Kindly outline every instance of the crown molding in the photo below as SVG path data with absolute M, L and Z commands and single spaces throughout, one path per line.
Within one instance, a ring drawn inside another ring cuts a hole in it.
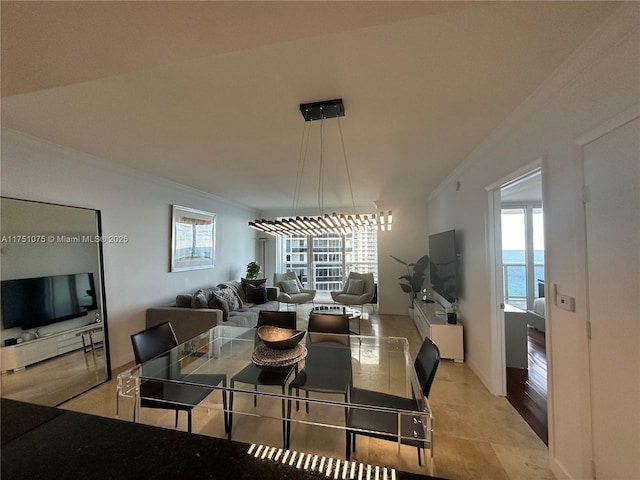
M 619 127 L 620 127 L 640 117 L 640 103 L 637 103 L 624 111 L 608 120 L 602 124 L 584 133 L 575 139 L 576 144 L 583 146 L 603 136 Z
M 157 176 L 140 171 L 104 158 L 49 141 L 15 129 L 2 127 L 2 142 L 9 138 L 13 138 L 25 144 L 33 144 L 60 152 L 71 161 L 79 162 L 129 178 L 135 178 L 141 181 L 161 187 L 170 188 L 176 190 L 208 200 L 217 202 L 249 212 L 253 215 L 257 214 L 257 210 L 236 202 L 231 201 L 225 198 Z

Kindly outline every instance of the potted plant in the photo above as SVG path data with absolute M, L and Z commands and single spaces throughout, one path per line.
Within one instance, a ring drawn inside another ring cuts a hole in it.
M 422 286 L 426 277 L 426 272 L 430 261 L 428 255 L 423 255 L 416 263 L 408 263 L 392 255 L 389 255 L 396 261 L 406 266 L 408 273 L 397 278 L 402 281 L 400 284 L 401 289 L 410 296 L 409 316 L 413 319 L 413 302 L 422 288 Z
M 250 279 L 257 279 L 259 275 L 261 268 L 260 264 L 254 261 L 252 261 L 247 265 L 247 269 L 245 278 Z

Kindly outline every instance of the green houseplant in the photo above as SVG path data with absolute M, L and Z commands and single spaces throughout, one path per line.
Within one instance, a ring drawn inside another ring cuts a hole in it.
M 410 313 L 413 306 L 413 301 L 421 290 L 425 279 L 428 266 L 430 261 L 428 255 L 423 255 L 416 263 L 408 263 L 392 255 L 390 255 L 394 260 L 406 266 L 407 274 L 399 277 L 398 280 L 401 280 L 400 285 L 401 289 L 410 296 Z
M 247 266 L 246 277 L 244 278 L 251 279 L 257 279 L 259 275 L 261 268 L 260 264 L 254 261 L 251 261 Z

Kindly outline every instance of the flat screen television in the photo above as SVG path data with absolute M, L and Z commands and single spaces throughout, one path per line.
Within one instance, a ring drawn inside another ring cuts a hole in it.
M 457 301 L 459 288 L 458 281 L 458 261 L 455 238 L 455 230 L 451 230 L 429 236 L 430 277 L 432 286 L 432 290 L 439 294 L 446 300 L 451 303 Z
M 79 273 L 73 274 L 1 281 L 2 314 L 4 329 L 20 327 L 25 330 L 87 315 L 88 311 L 97 309 L 97 301 L 93 273 Z

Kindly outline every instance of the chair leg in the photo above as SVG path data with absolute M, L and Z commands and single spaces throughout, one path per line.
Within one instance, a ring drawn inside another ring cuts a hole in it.
M 175 412 L 175 423 L 174 428 L 177 428 L 178 426 L 178 422 L 179 416 L 178 418 L 179 412 L 177 409 Z
M 355 431 L 352 435 L 352 451 L 355 452 L 356 450 L 356 435 Z
M 287 438 L 287 423 L 286 419 L 285 398 L 285 387 L 286 386 L 282 385 L 282 397 L 281 404 L 282 410 L 283 432 L 283 448 L 287 449 L 286 448 Z
M 257 407 L 257 396 L 258 395 L 254 394 L 254 408 Z M 257 385 L 254 385 L 254 392 L 257 392 Z
M 192 433 L 192 411 L 191 409 L 187 411 L 188 419 L 188 433 Z
M 348 423 L 348 415 L 349 411 L 348 407 L 345 407 L 345 427 Z M 345 404 L 348 404 L 348 400 L 346 392 L 345 395 Z
M 228 421 L 228 428 L 227 432 L 228 440 L 231 440 L 232 432 L 232 424 L 233 406 L 234 394 L 233 389 L 233 385 L 231 386 L 231 390 L 229 393 L 229 400 Z
M 309 403 L 310 402 L 306 401 L 306 413 L 309 414 Z M 308 400 L 309 398 L 309 391 L 307 390 L 305 391 L 306 397 Z
M 286 427 L 285 438 L 285 443 L 284 447 L 285 449 L 289 449 L 290 444 L 291 426 L 291 414 L 292 402 L 289 394 L 289 398 L 287 401 Z
M 417 447 L 418 457 L 418 465 L 421 466 L 422 466 L 421 459 L 421 451 L 420 447 Z
M 227 407 L 227 395 L 225 390 L 222 391 L 223 409 L 223 418 L 225 433 L 229 433 L 229 424 L 228 419 L 229 413 Z M 223 382 L 223 386 L 226 387 L 226 382 Z
M 350 461 L 351 453 L 351 435 L 349 429 L 345 430 L 346 434 L 346 451 L 345 455 L 346 461 Z

